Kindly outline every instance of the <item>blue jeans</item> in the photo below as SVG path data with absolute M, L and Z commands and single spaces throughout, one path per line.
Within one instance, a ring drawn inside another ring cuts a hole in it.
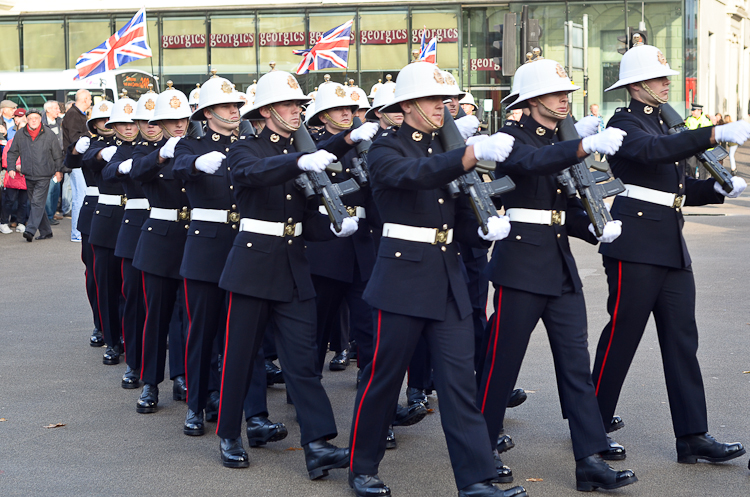
M 72 190 L 72 207 L 71 211 L 72 215 L 71 226 L 71 241 L 80 241 L 81 235 L 77 228 L 79 214 L 85 197 L 86 189 L 86 183 L 82 172 L 80 168 L 72 170 L 70 174 L 70 182 Z
M 46 210 L 46 214 L 49 220 L 52 220 L 54 215 L 56 211 L 60 196 L 61 186 L 59 182 L 54 182 L 54 176 L 52 180 L 50 178 L 49 189 L 47 196 L 45 210 Z
M 64 177 L 62 185 L 62 193 L 61 212 L 66 215 L 71 214 L 72 204 L 72 188 L 69 173 L 64 173 Z

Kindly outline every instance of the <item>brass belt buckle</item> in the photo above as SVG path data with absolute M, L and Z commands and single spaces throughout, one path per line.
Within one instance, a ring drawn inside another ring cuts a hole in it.
M 295 226 L 293 225 L 286 225 L 284 229 L 284 232 L 285 236 L 293 236 L 295 232 Z
M 345 206 L 345 208 L 348 213 L 350 217 L 356 217 L 356 208 L 354 207 L 349 206 Z
M 178 220 L 180 221 L 184 221 L 189 219 L 190 217 L 190 213 L 185 209 L 184 209 L 178 212 Z
M 240 216 L 238 212 L 230 212 L 228 216 L 229 223 L 230 222 L 235 223 L 239 221 L 240 220 Z
M 681 208 L 683 203 L 683 196 L 675 195 L 675 198 L 673 204 L 673 208 Z
M 445 244 L 447 240 L 448 234 L 447 230 L 445 231 L 440 231 L 437 229 L 435 229 L 436 233 L 435 240 L 435 242 L 431 243 L 434 245 L 438 243 L 443 244 Z
M 127 202 L 128 199 L 127 198 L 125 195 L 122 195 L 120 204 L 121 206 L 125 206 Z
M 560 211 L 556 211 L 554 210 L 552 211 L 551 212 L 551 218 L 550 225 L 556 225 L 554 224 L 560 225 L 562 221 L 562 216 Z

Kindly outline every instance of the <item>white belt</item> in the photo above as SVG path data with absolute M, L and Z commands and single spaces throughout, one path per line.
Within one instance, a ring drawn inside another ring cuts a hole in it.
M 125 197 L 120 195 L 99 194 L 98 199 L 98 203 L 106 205 L 112 205 L 116 206 L 123 205 L 122 202 Z
M 415 227 L 411 226 L 392 223 L 383 223 L 382 236 L 390 238 L 395 238 L 408 241 L 435 244 L 439 243 L 446 244 L 452 243 L 453 239 L 453 229 L 448 229 L 444 231 L 434 228 Z
M 150 218 L 153 219 L 176 222 L 180 219 L 187 219 L 188 217 L 186 211 L 181 211 L 178 209 L 167 209 L 163 208 L 151 207 L 150 214 Z M 180 215 L 184 212 L 184 215 Z
M 519 222 L 532 224 L 547 225 L 551 226 L 556 224 L 559 225 L 564 225 L 566 218 L 566 211 L 545 210 L 518 208 L 511 208 L 506 210 L 506 214 L 509 218 L 511 222 Z
M 630 184 L 625 184 L 626 190 L 619 195 L 673 208 L 681 208 L 685 201 L 685 195 L 680 196 L 676 194 L 670 193 Z
M 357 207 L 346 207 L 347 210 L 352 217 L 356 217 L 360 219 L 366 219 L 366 211 L 364 207 L 355 206 Z M 321 205 L 319 207 L 319 211 L 321 214 L 328 215 L 328 211 L 326 210 L 325 206 Z
M 150 206 L 148 200 L 144 198 L 132 198 L 127 200 L 125 207 L 125 210 L 148 210 Z
M 98 187 L 94 186 L 87 186 L 86 188 L 85 195 L 88 196 L 99 196 L 99 192 Z
M 240 220 L 239 213 L 227 210 L 215 209 L 195 208 L 191 210 L 191 220 L 196 221 L 200 221 L 222 223 L 236 222 Z
M 292 236 L 296 237 L 302 234 L 302 223 L 299 222 L 293 225 L 280 222 L 270 222 L 261 220 L 246 218 L 240 220 L 240 231 L 244 231 L 273 236 L 283 237 L 288 236 Z

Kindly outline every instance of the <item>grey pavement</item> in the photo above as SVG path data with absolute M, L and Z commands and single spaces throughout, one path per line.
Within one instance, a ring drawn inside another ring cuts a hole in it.
M 286 405 L 284 386 L 269 389 L 270 417 L 289 426 L 289 438 L 249 452 L 252 462 L 248 469 L 222 468 L 213 423 L 202 438 L 182 435 L 186 404 L 171 400 L 171 381 L 163 382 L 159 412 L 147 415 L 136 414 L 134 406 L 140 390 L 123 390 L 119 384 L 125 365 L 104 366 L 101 361 L 102 349 L 87 346 L 93 320 L 85 297 L 80 245 L 69 242 L 69 219 L 54 228 L 54 239 L 25 243 L 20 234 L 0 235 L 0 402 L 0 496 L 148 496 L 152 495 L 351 496 L 344 470 L 333 471 L 328 479 L 312 482 L 307 479 L 293 407 Z M 701 336 L 699 353 L 708 402 L 710 432 L 722 441 L 750 442 L 749 391 L 750 371 L 750 308 L 746 305 L 750 278 L 750 197 L 750 192 L 721 206 L 686 209 L 685 233 L 693 259 L 698 291 L 697 318 Z M 633 468 L 640 482 L 608 494 L 619 496 L 750 496 L 748 455 L 726 464 L 677 465 L 657 336 L 650 322 L 626 382 L 617 413 L 624 417 L 626 427 L 613 436 L 628 449 L 627 461 L 612 462 L 617 469 Z M 517 484 L 525 485 L 532 497 L 580 495 L 575 489 L 574 462 L 566 423 L 561 417 L 551 353 L 541 324 L 533 335 L 517 385 L 530 391 L 528 402 L 507 412 L 506 429 L 517 445 L 502 458 L 514 471 Z M 435 412 L 415 426 L 396 429 L 399 448 L 386 453 L 379 472 L 396 496 L 456 496 L 456 490 L 440 424 L 439 399 L 432 397 Z M 592 353 L 608 317 L 606 310 L 606 283 L 600 258 L 594 247 L 575 240 L 573 246 L 585 287 Z M 335 443 L 347 445 L 355 391 L 355 366 L 344 372 L 325 372 L 324 383 L 333 404 L 340 433 Z M 740 151 L 740 174 L 750 178 L 750 154 Z M 48 429 L 43 426 L 64 422 L 64 427 Z

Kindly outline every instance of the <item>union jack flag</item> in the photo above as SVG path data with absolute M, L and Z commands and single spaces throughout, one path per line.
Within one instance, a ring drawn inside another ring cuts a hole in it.
M 147 41 L 146 13 L 144 7 L 124 26 L 100 45 L 88 52 L 81 54 L 77 60 L 76 67 L 78 74 L 75 79 L 85 78 L 89 76 L 118 68 L 126 63 L 153 56 Z
M 429 42 L 425 42 L 426 27 L 424 27 L 421 36 L 421 44 L 420 53 L 417 60 L 431 63 L 436 65 L 436 50 L 437 38 L 433 37 Z
M 329 68 L 339 68 L 346 69 L 348 64 L 348 56 L 351 33 L 353 23 L 353 19 L 341 25 L 330 30 L 322 35 L 315 45 L 309 49 L 303 50 L 293 50 L 293 54 L 303 56 L 303 59 L 296 70 L 296 74 L 305 74 L 312 70 L 317 70 Z

